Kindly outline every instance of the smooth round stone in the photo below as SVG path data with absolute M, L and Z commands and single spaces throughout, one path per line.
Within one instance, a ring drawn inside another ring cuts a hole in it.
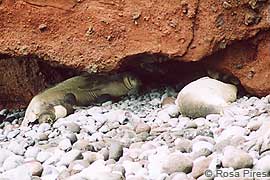
M 12 140 L 8 146 L 8 150 L 9 150 L 18 155 L 23 155 L 25 151 L 25 150 L 22 144 L 18 143 L 18 142 L 13 140 L 13 142 Z
M 4 149 L 0 149 L 0 167 L 1 167 L 5 160 L 9 157 L 13 155 L 14 155 L 14 153 L 8 150 Z
M 149 103 L 150 105 L 155 106 L 159 106 L 161 104 L 161 100 L 159 98 L 156 98 L 152 99 Z
M 177 138 L 174 143 L 175 144 L 175 148 L 181 152 L 185 153 L 184 152 L 190 153 L 192 150 L 192 141 L 191 141 L 187 139 L 181 138 Z
M 206 120 L 210 121 L 211 122 L 217 122 L 221 116 L 220 114 L 210 114 L 206 116 Z
M 193 121 L 188 121 L 184 126 L 184 128 L 188 129 L 191 128 L 196 129 L 198 127 L 196 123 Z
M 56 130 L 52 130 L 54 131 L 50 133 L 48 137 L 50 138 L 54 138 L 60 135 L 60 131 L 58 129 L 54 129 Z
M 142 123 L 138 123 L 135 129 L 135 132 L 138 134 L 144 132 L 150 133 L 151 129 L 151 125 L 150 127 L 148 124 L 141 122 Z
M 36 158 L 39 162 L 43 163 L 44 162 L 52 156 L 52 153 L 46 151 L 42 151 L 38 153 Z
M 65 123 L 64 126 L 67 131 L 69 131 L 73 133 L 79 133 L 81 129 L 79 125 L 78 124 L 73 122 L 68 122 L 70 123 Z
M 161 99 L 161 103 L 162 107 L 164 107 L 175 104 L 175 100 L 177 100 L 173 97 L 167 97 L 169 96 L 165 97 L 162 97 Z
M 102 148 L 98 153 L 102 155 L 103 155 L 105 161 L 107 161 L 109 158 L 109 153 L 110 153 L 108 149 L 106 148 Z
M 81 151 L 74 149 L 72 149 L 72 150 L 66 153 L 62 156 L 60 160 L 57 164 L 59 166 L 63 165 L 65 166 L 69 165 L 72 161 L 78 160 L 83 158 L 82 157 Z
M 227 146 L 224 151 L 224 155 L 222 161 L 222 163 L 223 167 L 228 168 L 232 167 L 234 169 L 249 168 L 253 166 L 253 158 L 246 152 L 242 150 L 236 148 L 232 146 Z
M 107 167 L 109 165 L 113 165 L 117 162 L 113 159 L 108 159 L 106 162 Z
M 34 161 L 29 161 L 24 163 L 23 166 L 24 166 L 29 170 L 30 170 L 32 176 L 40 176 L 42 173 L 43 169 L 42 164 L 38 161 L 32 160 Z
M 89 143 L 91 142 L 90 141 L 82 139 L 83 140 L 79 140 L 73 144 L 72 148 L 75 149 L 77 149 L 83 152 L 88 151 L 93 151 L 95 150 L 93 145 Z
M 168 123 L 171 127 L 176 127 L 178 125 L 179 121 L 179 119 L 177 118 L 171 118 Z
M 193 164 L 192 159 L 182 154 L 179 153 L 169 154 L 168 158 L 162 166 L 162 168 L 166 173 L 171 174 L 177 172 L 182 172 L 187 173 L 191 172 Z
M 179 113 L 179 109 L 177 105 L 173 104 L 174 105 L 170 105 L 164 109 L 168 114 L 171 118 L 175 118 L 179 116 L 180 112 Z
M 62 139 L 64 140 L 61 140 L 58 146 L 58 148 L 64 151 L 69 150 L 67 149 L 71 149 L 72 145 L 70 140 L 66 138 Z
M 228 138 L 230 138 L 234 136 L 243 136 L 241 137 L 245 136 L 246 132 L 247 132 L 245 128 L 237 126 L 232 126 L 227 128 L 216 138 L 216 142 L 219 142 Z
M 254 167 L 255 170 L 258 170 L 269 173 L 270 171 L 270 162 L 269 164 L 270 160 L 270 155 L 267 155 L 263 157 L 257 161 Z
M 262 123 L 262 121 L 251 121 L 247 124 L 247 128 L 251 131 L 256 131 L 261 127 Z
M 3 169 L 8 170 L 14 169 L 15 168 L 21 165 L 22 163 L 23 165 L 24 158 L 22 156 L 16 155 L 12 155 L 7 158 L 6 159 L 3 164 Z
M 37 147 L 32 147 L 30 146 L 26 151 L 24 155 L 26 158 L 32 158 L 36 159 L 37 156 L 40 151 L 41 150 Z
M 214 147 L 213 144 L 205 141 L 199 141 L 194 143 L 193 143 L 192 147 L 192 151 L 195 152 L 199 152 L 203 149 L 207 149 L 212 152 L 213 152 Z
M 115 159 L 113 160 L 118 161 L 119 159 L 123 154 L 123 145 L 119 142 L 112 142 L 109 149 L 109 159 Z
M 145 174 L 146 173 L 146 169 L 145 169 L 141 166 L 144 166 L 139 162 L 132 162 L 127 160 L 122 163 L 124 164 L 122 164 L 125 169 L 126 172 L 125 175 L 126 176 L 133 174 L 137 175 L 143 173 L 141 174 Z
M 83 160 L 85 160 L 89 162 L 90 164 L 96 161 L 97 160 L 104 160 L 104 156 L 102 154 L 95 152 L 87 151 L 82 154 L 83 156 Z
M 219 119 L 218 123 L 221 128 L 228 128 L 228 126 L 232 126 L 235 121 L 236 120 L 232 117 L 223 116 Z
M 42 175 L 41 175 L 43 180 L 44 177 L 49 180 L 48 178 L 51 177 L 51 178 L 53 177 L 57 177 L 59 173 L 55 166 L 51 165 L 43 165 L 43 167 Z
M 197 151 L 191 153 L 193 159 L 196 159 L 202 156 L 208 157 L 208 156 L 212 154 L 212 150 L 211 152 L 210 150 L 206 148 L 202 148 L 201 150 Z
M 105 166 L 105 162 L 102 160 L 98 160 L 90 165 L 89 167 L 85 169 L 81 172 L 80 173 L 75 175 L 75 176 L 80 177 L 86 179 L 104 180 L 122 180 L 123 178 L 121 174 L 117 173 L 112 173 L 110 168 L 107 166 Z
M 14 129 L 14 130 L 8 133 L 7 138 L 10 139 L 15 138 L 20 132 L 20 130 L 18 129 Z
M 204 77 L 192 82 L 185 86 L 179 93 L 177 97 L 176 103 L 179 107 L 181 114 L 185 116 L 194 118 L 207 116 L 209 114 L 218 114 L 222 113 L 224 108 L 231 102 L 235 101 L 237 97 L 237 90 L 236 86 L 229 84 L 224 83 L 220 81 L 207 77 Z
M 213 156 L 209 156 L 207 157 L 201 156 L 203 157 L 200 157 L 194 161 L 193 162 L 193 166 L 191 174 L 193 178 L 197 179 L 199 177 L 204 174 L 205 170 L 207 170 L 209 166 L 213 159 Z
M 70 132 L 67 132 L 62 135 L 62 136 L 70 140 L 71 144 L 73 144 L 78 140 L 76 135 L 74 133 Z
M 0 175 L 0 179 L 3 180 L 33 180 L 33 177 L 32 179 L 30 171 L 23 166 L 18 166 L 18 167 L 7 171 L 1 174 Z
M 162 110 L 158 112 L 157 117 L 157 118 L 159 121 L 164 123 L 165 122 L 169 122 L 170 118 L 171 118 L 167 111 L 163 110 Z
M 182 172 L 177 172 L 172 174 L 171 174 L 169 178 L 171 180 L 190 180 L 190 178 L 188 178 L 187 174 Z
M 48 123 L 41 123 L 39 126 L 37 131 L 40 133 L 43 133 L 47 131 L 51 128 L 51 125 Z
M 41 141 L 46 141 L 50 138 L 48 138 L 48 134 L 46 133 L 41 133 L 38 135 L 38 139 Z
M 110 124 L 111 123 L 107 123 L 103 125 L 99 130 L 99 132 L 105 133 L 109 132 L 112 128 Z
M 71 173 L 77 173 L 88 167 L 90 164 L 88 161 L 84 160 L 76 160 L 72 162 L 71 162 L 68 167 L 69 170 L 72 171 L 70 170 L 74 171 Z
M 66 180 L 73 174 L 68 170 L 64 170 L 62 171 L 61 171 L 57 177 L 57 180 Z
M 122 166 L 124 165 L 119 164 L 115 164 L 112 169 L 112 172 L 116 172 L 119 173 L 124 176 L 126 172 L 124 167 Z

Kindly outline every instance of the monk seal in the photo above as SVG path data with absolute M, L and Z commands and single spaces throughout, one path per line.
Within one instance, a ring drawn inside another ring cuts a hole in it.
M 73 106 L 88 106 L 97 101 L 102 101 L 107 100 L 110 98 L 118 98 L 125 95 L 137 93 L 141 83 L 141 82 L 138 78 L 131 74 L 127 73 L 121 73 L 123 74 L 111 75 L 112 76 L 104 75 L 95 75 L 85 74 L 80 76 L 76 76 L 66 80 L 60 83 L 55 86 L 44 91 L 35 96 L 31 101 L 26 111 L 22 126 L 27 126 L 31 122 L 37 121 L 38 119 L 39 123 L 46 122 L 52 123 L 59 118 L 64 117 L 70 114 L 74 111 Z
M 178 105 L 180 113 L 184 116 L 189 116 L 187 117 L 193 118 L 204 117 L 209 114 L 218 114 L 223 113 L 223 109 L 231 102 L 235 101 L 237 97 L 237 88 L 235 85 L 224 83 L 220 81 L 207 77 L 203 77 L 186 85 L 179 93 L 175 103 Z

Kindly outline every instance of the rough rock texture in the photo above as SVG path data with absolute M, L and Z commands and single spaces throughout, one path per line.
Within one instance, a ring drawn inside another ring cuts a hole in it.
M 219 1 L 213 0 L 170 0 L 165 3 L 161 0 L 154 1 L 148 0 L 140 0 L 136 1 L 128 0 L 82 0 L 78 1 L 72 0 L 41 0 L 37 1 L 31 0 L 0 0 L 0 54 L 16 57 L 26 56 L 37 57 L 54 67 L 61 65 L 79 70 L 87 70 L 91 72 L 116 70 L 128 58 L 134 55 L 148 53 L 153 54 L 158 53 L 182 61 L 197 61 L 221 49 L 225 48 L 233 42 L 253 37 L 260 31 L 267 30 L 270 26 L 270 9 L 269 2 L 264 0 Z M 31 76 L 25 74 L 27 67 L 31 66 L 32 61 L 25 64 L 19 65 L 15 63 L 16 69 L 21 69 L 15 72 L 22 78 L 17 80 L 13 72 L 6 77 L 11 81 L 3 80 L 0 85 L 9 89 L 15 84 L 24 84 L 24 88 L 18 89 L 19 86 L 15 86 L 13 91 L 1 90 L 0 97 L 15 95 L 21 98 L 24 103 L 30 100 L 30 95 L 22 95 L 26 88 L 31 95 L 39 92 L 32 86 L 32 82 L 41 89 L 45 88 L 45 78 L 36 76 L 37 65 L 34 66 Z M 258 90 L 257 77 L 257 73 L 252 80 L 247 80 L 239 73 L 233 72 L 250 91 L 261 94 L 269 89 Z M 261 60 L 258 67 L 253 65 L 258 61 L 258 56 L 247 62 L 248 66 L 253 66 L 256 71 L 265 65 L 265 61 Z M 263 56 L 267 48 L 263 44 L 269 42 L 265 39 L 261 44 L 257 52 Z M 1 60 L 4 67 L 8 66 L 10 59 Z M 0 70 L 0 78 L 4 73 Z M 231 72 L 232 68 L 225 67 Z M 25 79 L 29 79 L 29 86 Z M 215 61 L 221 62 L 220 58 Z
M 216 67 L 221 71 L 225 72 L 230 73 L 239 78 L 242 84 L 247 91 L 253 94 L 257 95 L 262 96 L 270 94 L 270 70 L 269 72 L 270 64 L 270 32 L 262 32 L 256 37 L 246 41 L 237 42 L 228 48 L 216 54 L 209 59 L 211 60 L 206 62 L 211 64 L 209 65 Z

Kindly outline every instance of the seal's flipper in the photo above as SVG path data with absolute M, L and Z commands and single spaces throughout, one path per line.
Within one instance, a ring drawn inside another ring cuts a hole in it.
M 64 100 L 64 103 L 72 105 L 75 105 L 77 101 L 76 98 L 76 96 L 72 93 L 67 93 L 64 97 L 63 102 Z
M 39 116 L 38 121 L 40 123 L 47 123 L 51 124 L 55 121 L 56 117 L 53 113 L 45 112 L 43 113 Z
M 98 97 L 97 97 L 95 101 L 97 102 L 95 103 L 103 103 L 107 101 L 112 100 L 112 96 L 108 94 L 104 94 L 102 95 Z

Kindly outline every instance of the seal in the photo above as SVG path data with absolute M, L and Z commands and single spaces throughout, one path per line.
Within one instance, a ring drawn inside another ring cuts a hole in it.
M 88 106 L 94 103 L 99 102 L 103 102 L 110 99 L 114 99 L 119 98 L 122 96 L 137 93 L 141 85 L 141 81 L 133 75 L 128 73 L 121 73 L 123 74 L 110 75 L 112 76 L 104 75 L 95 75 L 85 74 L 80 76 L 76 76 L 66 80 L 60 83 L 55 86 L 44 91 L 35 96 L 31 101 L 27 108 L 24 119 L 21 126 L 28 126 L 29 123 L 38 120 L 39 123 L 47 122 L 52 123 L 58 119 L 66 116 L 74 112 L 73 106 Z

